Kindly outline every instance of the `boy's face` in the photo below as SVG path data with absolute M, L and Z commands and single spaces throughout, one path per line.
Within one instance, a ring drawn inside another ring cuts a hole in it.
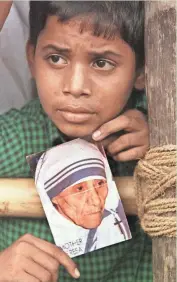
M 49 16 L 45 27 L 38 37 L 36 48 L 34 53 L 33 47 L 29 45 L 27 49 L 32 73 L 35 78 L 39 97 L 44 109 L 50 118 L 63 133 L 71 137 L 82 137 L 91 134 L 104 123 L 116 117 L 125 106 L 133 88 L 136 84 L 137 79 L 136 74 L 135 55 L 131 47 L 120 38 L 113 40 L 108 40 L 101 37 L 92 36 L 90 30 L 80 32 L 80 21 L 76 19 L 63 24 L 59 22 L 56 16 Z

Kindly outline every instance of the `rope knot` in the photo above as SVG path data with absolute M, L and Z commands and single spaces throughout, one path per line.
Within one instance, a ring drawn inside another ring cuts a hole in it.
M 138 211 L 138 215 L 140 220 L 140 224 L 146 233 L 153 237 L 159 236 L 176 237 L 176 178 L 176 145 L 166 145 L 168 146 L 156 147 L 149 150 L 144 158 L 139 161 L 135 169 L 134 177 L 136 184 L 136 195 Z

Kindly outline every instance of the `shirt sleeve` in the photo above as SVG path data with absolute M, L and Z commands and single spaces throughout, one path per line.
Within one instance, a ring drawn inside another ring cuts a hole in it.
M 33 176 L 27 161 L 26 157 L 32 154 L 37 153 L 44 151 L 52 146 L 53 140 L 60 137 L 60 134 L 58 130 L 48 118 L 44 112 L 40 103 L 39 99 L 34 99 L 20 110 L 14 109 L 0 116 L 0 177 L 31 177 Z M 61 137 L 60 142 L 62 143 Z
M 24 161 L 23 154 L 23 148 L 22 141 L 20 137 L 20 129 L 19 131 L 21 117 L 20 116 L 20 111 L 16 110 L 12 110 L 7 113 L 0 116 L 0 177 L 16 177 L 21 175 L 21 170 L 23 166 Z

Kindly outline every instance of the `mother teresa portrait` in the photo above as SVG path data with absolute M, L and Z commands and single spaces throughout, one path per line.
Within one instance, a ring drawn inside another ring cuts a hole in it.
M 114 182 L 112 176 L 107 160 L 103 153 L 99 150 L 97 146 L 82 139 L 76 139 L 69 142 L 59 145 L 48 150 L 42 155 L 37 165 L 35 176 L 35 181 L 56 245 L 61 247 L 72 257 L 79 255 L 110 245 L 132 238 L 131 236 L 125 214 Z

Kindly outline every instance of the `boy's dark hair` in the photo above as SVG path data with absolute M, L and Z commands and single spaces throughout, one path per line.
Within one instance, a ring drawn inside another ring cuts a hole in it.
M 56 15 L 61 22 L 65 22 L 75 17 L 79 17 L 81 20 L 80 33 L 91 24 L 93 32 L 93 35 L 110 39 L 119 36 L 134 50 L 136 57 L 137 68 L 144 67 L 144 5 L 143 1 L 30 1 L 30 41 L 34 46 L 36 45 L 38 36 L 45 26 L 48 15 Z

